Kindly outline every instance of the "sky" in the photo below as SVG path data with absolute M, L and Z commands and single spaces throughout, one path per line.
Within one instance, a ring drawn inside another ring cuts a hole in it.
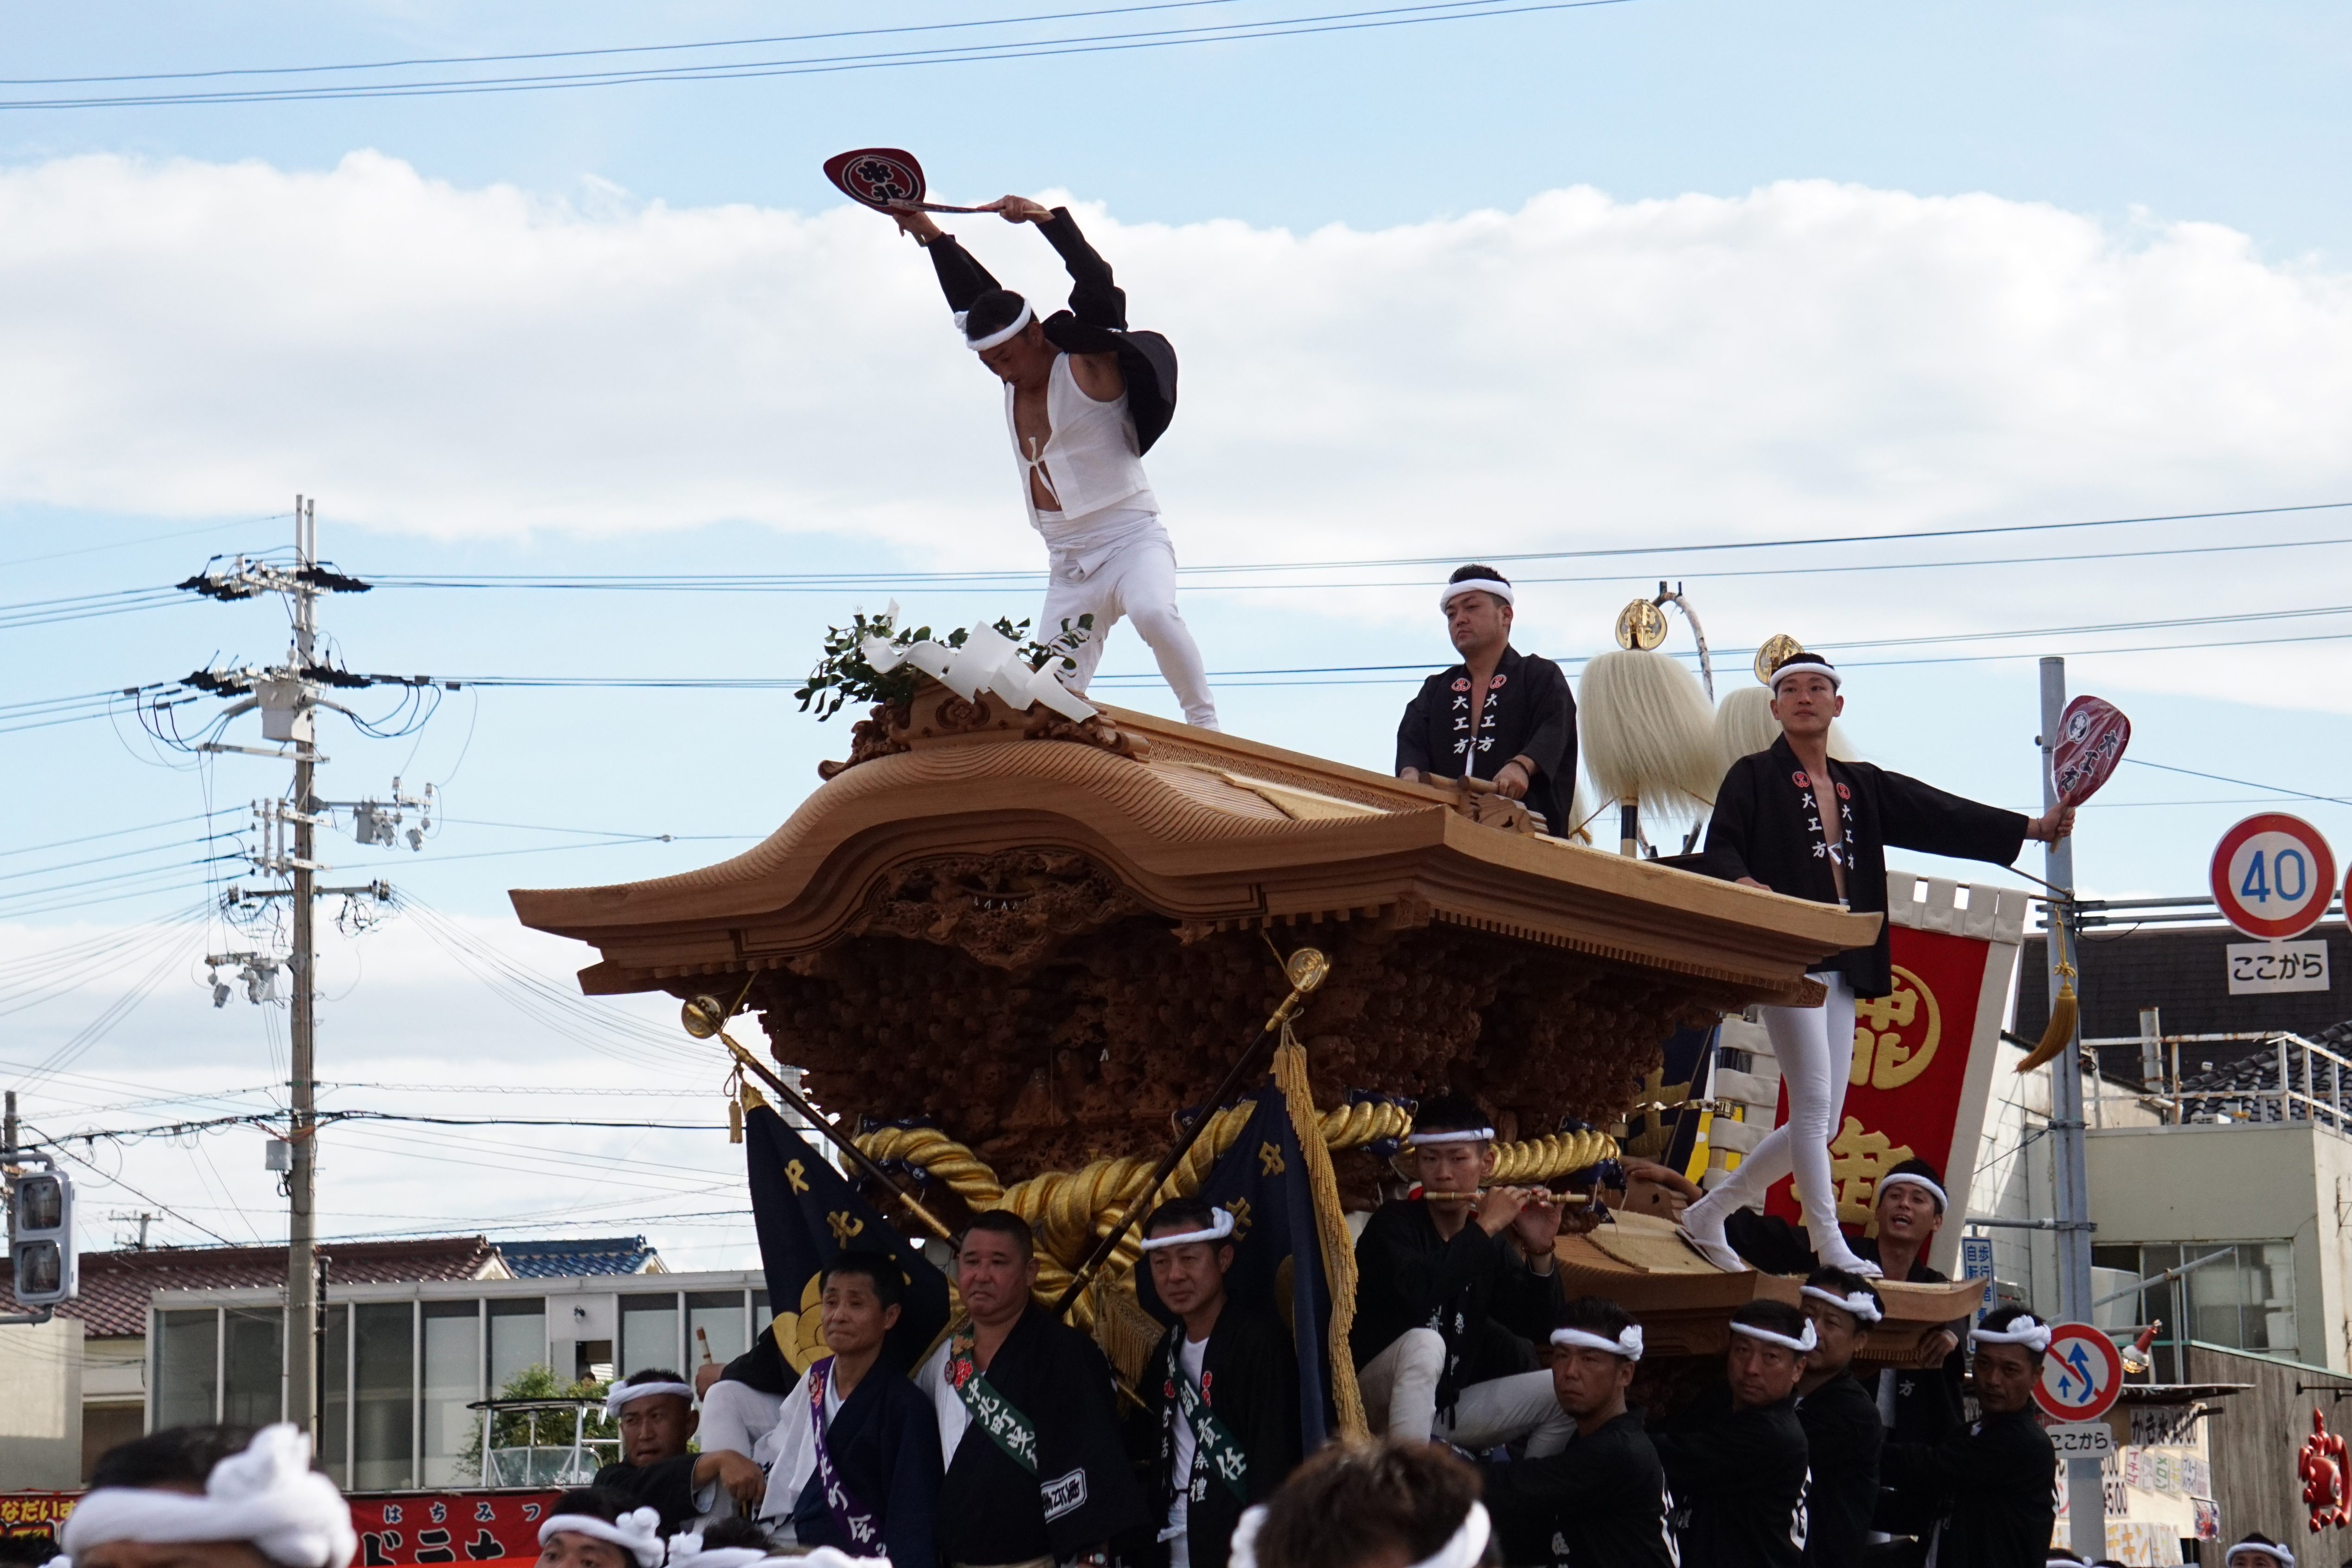
M 847 742 L 792 700 L 827 625 L 892 602 L 936 626 L 1032 613 L 1041 552 L 1018 507 L 993 384 L 956 344 L 921 255 L 823 181 L 824 155 L 866 143 L 915 149 L 944 200 L 1019 192 L 1068 204 L 1184 365 L 1178 420 L 1149 462 L 1229 730 L 1381 768 L 1404 697 L 1448 652 L 1430 597 L 1446 561 L 1492 557 L 1521 583 L 1518 646 L 1573 662 L 1602 649 L 1625 600 L 1680 582 L 1712 640 L 1719 690 L 1775 631 L 1829 648 L 1850 671 L 1848 729 L 1865 756 L 1986 800 L 2036 805 L 2037 657 L 2132 713 L 2133 757 L 2082 822 L 2080 884 L 2110 898 L 2200 892 L 2213 843 L 2243 815 L 2284 806 L 2351 842 L 2336 776 L 2352 759 L 2352 231 L 2344 197 L 2352 16 L 2314 5 L 1736 5 L 1685 0 L 1391 8 L 1247 0 L 1042 13 L 961 1 L 878 5 L 87 5 L 15 17 L 0 109 L 0 629 L 15 657 L 0 717 L 11 807 L 0 838 L 0 1059 L 31 1125 L 79 1159 L 89 1246 L 156 1212 L 155 1240 L 282 1238 L 258 1126 L 113 1137 L 282 1104 L 284 1006 L 213 998 L 205 957 L 268 949 L 272 932 L 217 914 L 253 802 L 287 787 L 282 763 L 159 743 L 121 690 L 283 653 L 284 609 L 171 592 L 214 556 L 287 551 L 295 494 L 315 496 L 322 553 L 374 587 L 326 600 L 321 621 L 344 668 L 458 681 L 428 713 L 377 688 L 322 721 L 320 793 L 340 803 L 436 786 L 423 849 L 358 846 L 344 812 L 320 834 L 330 886 L 389 879 L 399 900 L 322 942 L 320 1053 L 329 1107 L 407 1116 L 646 1123 L 603 1128 L 343 1121 L 321 1143 L 328 1233 L 647 1234 L 677 1268 L 749 1265 L 739 1156 L 717 1135 L 723 1069 L 658 1001 L 570 995 L 586 952 L 517 927 L 505 889 L 635 879 L 710 864 L 775 829 Z M 1056 261 L 1034 234 L 968 217 L 948 221 L 1009 284 L 1058 300 Z M 1114 633 L 1097 694 L 1172 715 L 1145 648 Z M 651 68 L 703 78 L 574 88 L 549 78 Z M 604 579 L 594 590 L 497 586 L 499 577 Z M 172 710 L 184 738 L 218 717 L 208 699 Z M 670 574 L 735 591 L 643 591 Z M 199 93 L 267 100 L 97 103 Z

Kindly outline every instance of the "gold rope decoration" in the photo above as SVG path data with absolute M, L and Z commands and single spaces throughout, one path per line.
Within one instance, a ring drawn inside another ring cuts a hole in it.
M 1353 1440 L 1370 1436 L 1349 1342 L 1357 1284 L 1352 1237 L 1346 1225 L 1329 1155 L 1312 1100 L 1304 1051 L 1286 1020 L 1274 1065 L 1274 1079 L 1282 1091 L 1297 1138 L 1307 1164 L 1318 1234 L 1331 1304 L 1325 1337 L 1329 1384 L 1341 1437 Z

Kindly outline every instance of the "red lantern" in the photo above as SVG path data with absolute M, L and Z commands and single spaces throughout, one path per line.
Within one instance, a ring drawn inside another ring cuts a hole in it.
M 2309 1530 L 2315 1533 L 2327 1527 L 2352 1524 L 2352 1480 L 2347 1479 L 2352 1465 L 2348 1462 L 2345 1437 L 2328 1431 L 2324 1415 L 2315 1408 L 2312 1418 L 2314 1432 L 2298 1451 L 2297 1475 L 2305 1483 L 2302 1498 L 2309 1508 Z

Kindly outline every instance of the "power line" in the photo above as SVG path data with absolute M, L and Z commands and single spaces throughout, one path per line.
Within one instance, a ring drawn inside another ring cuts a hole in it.
M 1538 14 L 1628 4 L 1633 0 L 1538 0 L 1533 4 L 1498 5 L 1493 0 L 1429 0 L 1423 4 L 1197 26 L 958 46 L 945 45 L 864 54 L 805 56 L 779 59 L 530 76 L 452 79 L 435 80 L 40 99 L 0 99 L 0 110 L 114 108 L 426 97 L 549 90 L 662 82 L 705 82 L 1117 52 L 1397 27 L 1432 23 Z
M 0 86 L 57 86 L 215 79 L 232 76 L 276 76 L 589 58 L 765 46 L 976 28 L 1192 8 L 1237 3 L 1234 0 L 1160 0 L 1161 3 L 979 20 L 677 43 L 478 55 L 410 58 L 333 65 L 215 68 L 188 71 L 0 79 Z
M 453 588 L 553 588 L 592 591 L 755 591 L 782 587 L 857 588 L 935 584 L 984 584 L 1043 579 L 1040 571 L 969 571 L 960 572 L 622 574 L 370 574 L 367 580 L 376 585 Z M 2033 533 L 2266 516 L 2352 508 L 2350 501 L 1904 531 L 1702 542 L 1562 551 L 1486 553 L 1481 559 L 1490 563 L 1636 558 Z M 1459 565 L 1457 555 L 1212 564 L 1178 567 L 1187 577 L 1289 572 L 1323 572 Z M 2067 556 L 1951 563 L 2013 564 L 2079 559 Z M 2180 553 L 2217 552 L 2241 546 L 2185 547 Z M 2282 542 L 2277 547 L 2347 542 L 2351 540 Z M 1418 584 L 1372 584 L 1356 586 L 1423 586 Z

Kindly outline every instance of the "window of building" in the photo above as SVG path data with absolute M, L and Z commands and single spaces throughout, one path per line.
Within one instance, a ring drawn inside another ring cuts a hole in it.
M 158 1429 L 178 1426 L 208 1424 L 217 1420 L 220 1317 L 215 1309 L 163 1311 L 157 1314 L 155 1426 Z
M 544 1298 L 514 1299 L 494 1298 L 488 1302 L 488 1386 L 493 1394 L 504 1388 L 514 1377 L 533 1366 L 548 1364 L 546 1309 Z
M 748 1349 L 744 1291 L 691 1292 L 685 1297 L 688 1318 L 688 1359 L 698 1365 L 707 1359 L 723 1365 Z
M 618 1374 L 622 1379 L 651 1367 L 683 1372 L 678 1292 L 622 1296 L 620 1300 L 620 1360 Z
M 285 1366 L 282 1312 L 278 1309 L 231 1309 L 225 1311 L 222 1336 L 224 1373 L 220 1419 L 229 1425 L 257 1427 L 282 1420 Z
M 354 1451 L 353 1486 L 360 1490 L 394 1489 L 415 1486 L 415 1390 L 414 1302 L 367 1302 L 354 1305 L 353 1405 Z
M 481 1301 L 470 1300 L 423 1302 L 420 1399 L 422 1479 L 425 1486 L 453 1485 L 461 1481 L 460 1457 L 477 1428 L 477 1415 L 466 1406 L 482 1396 L 479 1387 L 483 1365 Z
M 329 1475 L 348 1490 L 351 1485 L 349 1464 L 351 1405 L 350 1374 L 350 1306 L 331 1304 L 326 1310 L 326 1354 L 321 1402 L 320 1461 Z
M 2136 1300 L 2113 1304 L 2131 1308 L 2130 1321 L 2137 1326 L 2161 1320 L 2163 1326 L 2155 1343 L 2156 1375 L 2160 1382 L 2186 1380 L 2181 1348 L 2189 1341 L 2299 1360 L 2301 1348 L 2294 1305 L 2295 1288 L 2292 1244 L 2286 1240 L 2096 1246 L 2094 1249 L 2095 1266 L 2126 1270 L 2144 1279 L 2155 1279 L 2169 1270 L 2222 1254 L 2175 1279 L 2142 1289 Z

